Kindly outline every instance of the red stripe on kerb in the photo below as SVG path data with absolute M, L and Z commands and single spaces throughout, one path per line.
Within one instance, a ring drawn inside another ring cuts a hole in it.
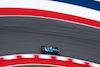
M 0 58 L 0 64 L 1 62 L 0 67 L 1 67 L 13 65 L 27 64 L 42 64 L 55 65 L 59 66 L 72 67 L 91 67 L 91 66 L 84 64 L 80 64 L 69 61 L 66 61 L 56 60 L 56 57 L 53 57 L 50 59 L 38 58 L 38 55 L 35 55 L 35 58 L 22 58 L 21 56 L 17 56 L 16 55 L 17 59 L 14 59 L 8 60 Z
M 80 23 L 93 26 L 98 27 L 100 27 L 100 22 L 98 21 L 93 20 L 85 18 L 80 17 L 67 14 L 60 13 L 51 11 L 41 10 L 37 9 L 33 9 L 19 8 L 0 8 L 0 15 L 22 15 L 35 16 L 47 17 L 57 19 L 65 20 L 74 22 L 79 23 Z

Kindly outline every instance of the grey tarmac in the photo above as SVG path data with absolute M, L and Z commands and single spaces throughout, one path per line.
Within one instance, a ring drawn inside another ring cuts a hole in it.
M 81 25 L 70 23 L 68 22 L 55 20 L 51 19 L 35 17 L 21 17 L 15 16 L 17 17 L 12 16 L 10 17 L 0 17 L 0 56 L 16 54 L 37 54 L 41 53 L 40 48 L 42 45 L 47 46 L 55 46 L 59 48 L 61 52 L 60 53 L 61 55 L 69 57 L 76 58 L 93 62 L 100 63 L 100 29 L 97 29 Z

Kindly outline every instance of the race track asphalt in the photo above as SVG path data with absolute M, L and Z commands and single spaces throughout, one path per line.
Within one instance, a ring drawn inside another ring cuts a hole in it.
M 42 53 L 40 51 L 40 46 L 44 45 L 45 46 L 56 46 L 60 49 L 61 53 L 61 55 L 69 57 L 77 58 L 94 62 L 99 63 L 100 63 L 100 29 L 97 29 L 84 26 L 71 23 L 63 21 L 53 20 L 44 18 L 28 17 L 15 17 L 11 16 L 13 17 L 0 17 L 0 55 L 8 55 L 21 53 L 30 54 L 28 53 L 36 54 Z

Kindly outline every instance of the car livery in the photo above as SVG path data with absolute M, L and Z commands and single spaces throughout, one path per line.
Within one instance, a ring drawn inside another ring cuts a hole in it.
M 48 53 L 55 54 L 59 54 L 60 51 L 59 51 L 57 47 L 52 48 L 54 47 L 49 47 L 41 46 L 41 52 L 44 53 Z

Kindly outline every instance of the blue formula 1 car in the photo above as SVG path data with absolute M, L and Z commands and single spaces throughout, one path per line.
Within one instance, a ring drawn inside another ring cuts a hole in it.
M 60 51 L 59 51 L 57 47 L 52 48 L 54 47 L 49 47 L 41 46 L 41 52 L 46 54 L 47 53 L 55 54 L 55 55 L 59 54 Z

